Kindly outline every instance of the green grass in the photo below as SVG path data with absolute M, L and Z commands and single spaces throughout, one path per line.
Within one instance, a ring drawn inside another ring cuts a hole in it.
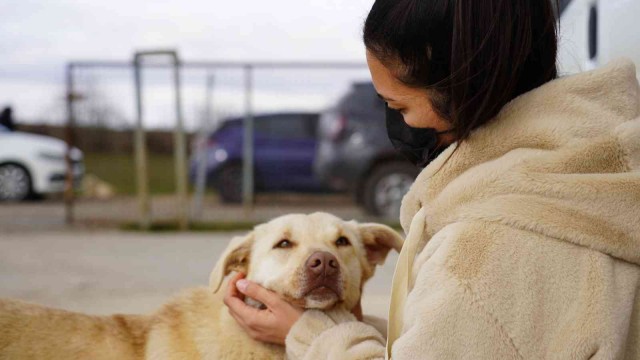
M 236 222 L 194 222 L 189 224 L 189 231 L 200 232 L 217 232 L 244 231 L 251 230 L 259 223 L 247 221 L 240 221 Z M 177 221 L 158 221 L 151 224 L 149 231 L 154 232 L 173 232 L 178 231 L 179 227 Z M 138 223 L 131 222 L 123 224 L 120 228 L 127 231 L 142 231 Z
M 220 222 L 196 222 L 190 223 L 188 231 L 197 232 L 219 232 L 242 231 L 248 231 L 253 229 L 260 222 L 242 221 L 233 222 L 232 221 Z M 153 232 L 174 232 L 179 231 L 179 226 L 177 221 L 172 221 L 158 221 L 153 223 L 148 231 Z M 136 222 L 130 222 L 121 225 L 119 229 L 127 231 L 143 231 Z M 402 231 L 400 224 L 391 222 L 386 224 L 398 231 Z
M 85 159 L 86 173 L 95 175 L 115 187 L 117 194 L 122 195 L 132 195 L 136 193 L 136 179 L 134 161 L 133 154 L 94 153 L 85 153 Z M 162 194 L 173 193 L 175 190 L 175 180 L 174 161 L 172 155 L 148 153 L 148 160 L 149 171 L 149 189 L 151 194 Z

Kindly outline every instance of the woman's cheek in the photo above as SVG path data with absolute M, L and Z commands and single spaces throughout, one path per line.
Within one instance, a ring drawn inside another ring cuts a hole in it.
M 412 127 L 418 128 L 427 127 L 428 127 L 428 124 L 424 124 L 424 119 L 422 119 L 413 112 L 407 112 L 407 113 L 403 115 L 403 116 L 405 123 Z
M 410 115 L 408 114 L 404 116 L 404 122 L 406 122 L 409 126 L 417 128 L 422 128 L 433 127 L 433 123 L 432 125 L 429 119 L 424 117 L 425 116 L 420 116 L 420 114 L 416 114 L 414 113 Z

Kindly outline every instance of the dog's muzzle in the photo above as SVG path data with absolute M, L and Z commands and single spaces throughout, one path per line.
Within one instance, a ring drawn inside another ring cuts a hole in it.
M 319 296 L 328 295 L 335 295 L 340 299 L 342 295 L 342 290 L 340 278 L 341 272 L 339 263 L 335 256 L 328 252 L 322 251 L 316 251 L 307 260 L 305 264 L 305 279 L 306 277 L 305 295 L 315 295 Z

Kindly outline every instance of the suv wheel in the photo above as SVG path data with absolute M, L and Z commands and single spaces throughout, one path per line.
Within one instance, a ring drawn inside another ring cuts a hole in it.
M 27 170 L 21 166 L 13 164 L 6 164 L 4 165 L 0 165 L 0 201 L 19 201 L 27 199 L 31 193 L 31 179 Z
M 218 178 L 218 182 L 217 186 L 220 197 L 223 203 L 242 203 L 242 164 L 230 164 L 221 169 Z
M 381 164 L 374 169 L 364 183 L 363 197 L 365 209 L 371 214 L 388 218 L 395 219 L 399 218 L 401 201 L 404 196 L 409 190 L 420 170 L 408 163 L 398 162 Z

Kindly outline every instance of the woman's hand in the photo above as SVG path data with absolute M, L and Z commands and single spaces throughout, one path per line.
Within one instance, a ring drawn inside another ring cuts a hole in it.
M 230 313 L 241 327 L 254 339 L 259 341 L 282 345 L 285 343 L 285 339 L 291 328 L 303 313 L 303 309 L 297 308 L 282 299 L 276 294 L 264 288 L 257 284 L 244 280 L 244 274 L 237 274 L 230 281 L 224 298 L 224 302 L 229 309 Z M 245 304 L 244 299 L 245 295 L 264 304 L 268 308 L 263 310 L 255 308 Z

